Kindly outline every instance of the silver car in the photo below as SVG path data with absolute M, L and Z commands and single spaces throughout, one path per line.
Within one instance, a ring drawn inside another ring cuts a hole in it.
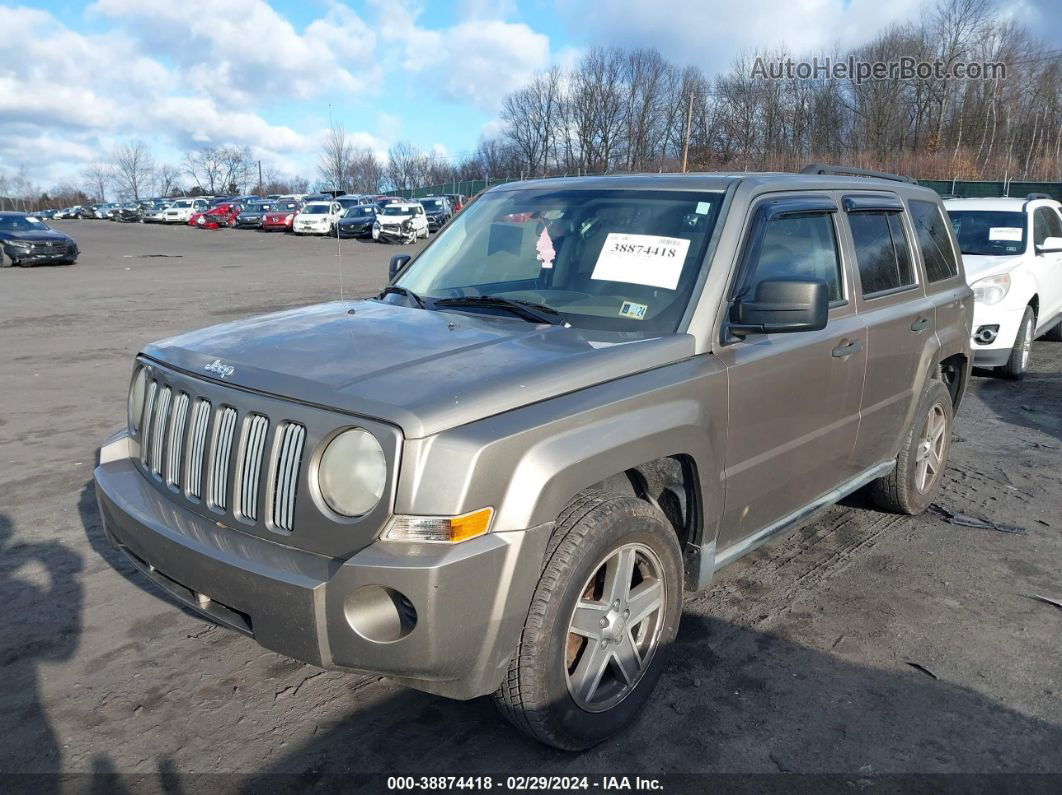
M 94 480 L 107 535 L 149 579 L 197 611 L 278 652 L 324 668 L 385 674 L 412 687 L 461 700 L 492 693 L 503 714 L 517 727 L 556 748 L 585 749 L 620 731 L 648 700 L 677 633 L 684 593 L 708 588 L 714 572 L 864 485 L 883 509 L 915 514 L 930 505 L 942 482 L 953 418 L 968 380 L 972 295 L 937 195 L 906 180 L 820 167 L 812 174 L 656 175 L 544 180 L 503 185 L 486 192 L 454 218 L 416 258 L 394 257 L 390 282 L 375 299 L 329 303 L 204 329 L 151 344 L 135 359 L 126 426 L 103 444 Z

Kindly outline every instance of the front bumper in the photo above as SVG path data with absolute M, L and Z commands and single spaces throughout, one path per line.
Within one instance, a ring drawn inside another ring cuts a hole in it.
M 196 611 L 252 637 L 262 646 L 318 667 L 388 675 L 414 688 L 464 700 L 493 692 L 501 680 L 517 642 L 541 566 L 550 525 L 524 531 L 490 534 L 456 545 L 376 542 L 345 561 L 310 553 L 250 535 L 206 519 L 170 501 L 148 483 L 129 458 L 128 437 L 122 432 L 105 444 L 94 478 L 103 525 L 109 540 L 157 585 Z M 355 596 L 370 592 L 368 585 L 402 595 L 415 613 L 415 623 L 401 639 L 375 642 L 355 629 L 364 627 L 364 603 Z
M 1006 299 L 998 304 L 986 305 L 978 302 L 974 303 L 973 335 L 971 339 L 971 349 L 975 367 L 998 367 L 1006 364 L 1017 338 L 1027 305 L 1019 301 L 1009 306 L 1010 295 Z M 986 326 L 998 326 L 998 331 L 993 341 L 987 345 L 981 344 L 976 337 L 978 330 Z
M 2 246 L 4 255 L 13 262 L 30 264 L 36 263 L 59 262 L 69 260 L 75 260 L 79 255 L 79 250 L 75 244 L 70 244 L 65 247 L 59 248 L 18 247 L 7 245 Z

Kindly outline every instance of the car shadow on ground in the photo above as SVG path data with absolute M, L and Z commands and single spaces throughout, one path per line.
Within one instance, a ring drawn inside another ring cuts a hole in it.
M 978 393 L 985 404 L 1003 422 L 1044 433 L 1062 443 L 1062 372 L 1040 372 L 1032 371 L 1026 373 L 1020 382 L 1004 380 L 989 373 L 980 383 Z
M 62 767 L 62 749 L 46 715 L 41 690 L 40 664 L 65 661 L 72 658 L 78 649 L 82 628 L 83 591 L 78 577 L 84 564 L 81 556 L 58 541 L 25 543 L 15 541 L 15 526 L 8 515 L 0 513 L 0 600 L 6 616 L 4 636 L 0 642 L 0 673 L 3 679 L 0 701 L 0 773 L 58 773 Z M 56 779 L 48 778 L 33 782 L 34 791 L 50 791 L 59 787 Z
M 838 654 L 807 648 L 778 636 L 707 617 L 686 615 L 665 676 L 641 718 L 617 737 L 583 754 L 555 751 L 526 738 L 502 721 L 485 698 L 463 704 L 406 690 L 366 707 L 353 706 L 343 721 L 291 750 L 245 787 L 254 792 L 284 784 L 300 789 L 375 780 L 382 775 L 568 774 L 761 773 L 833 773 L 856 777 L 885 773 L 1062 772 L 1062 727 L 1015 711 L 970 689 L 931 677 L 901 662 L 888 671 L 851 663 Z

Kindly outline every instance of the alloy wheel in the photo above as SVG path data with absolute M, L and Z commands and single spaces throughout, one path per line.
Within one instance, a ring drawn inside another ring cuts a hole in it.
M 569 620 L 565 652 L 566 679 L 570 695 L 579 707 L 590 712 L 600 712 L 612 708 L 632 692 L 648 668 L 659 643 L 667 596 L 662 564 L 654 551 L 642 544 L 631 543 L 613 550 L 596 567 L 585 585 Z
M 944 456 L 947 439 L 948 426 L 947 415 L 943 406 L 939 403 L 934 403 L 930 410 L 924 423 L 916 456 L 915 484 L 920 492 L 925 493 L 930 489 L 944 469 Z

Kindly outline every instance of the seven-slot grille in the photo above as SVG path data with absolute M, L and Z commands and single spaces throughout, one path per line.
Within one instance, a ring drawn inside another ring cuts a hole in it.
M 275 530 L 287 533 L 293 532 L 294 509 L 306 432 L 303 425 L 285 421 L 276 428 L 270 445 L 270 421 L 265 415 L 249 412 L 240 419 L 236 408 L 223 405 L 214 407 L 208 399 L 192 396 L 153 379 L 147 383 L 140 430 L 141 462 L 146 470 L 175 490 L 182 490 L 193 501 L 204 499 L 215 508 L 227 510 L 230 504 L 229 485 L 231 473 L 235 474 L 234 514 L 246 521 L 257 522 L 261 513 L 259 503 L 260 485 L 267 476 L 271 478 L 265 514 Z

